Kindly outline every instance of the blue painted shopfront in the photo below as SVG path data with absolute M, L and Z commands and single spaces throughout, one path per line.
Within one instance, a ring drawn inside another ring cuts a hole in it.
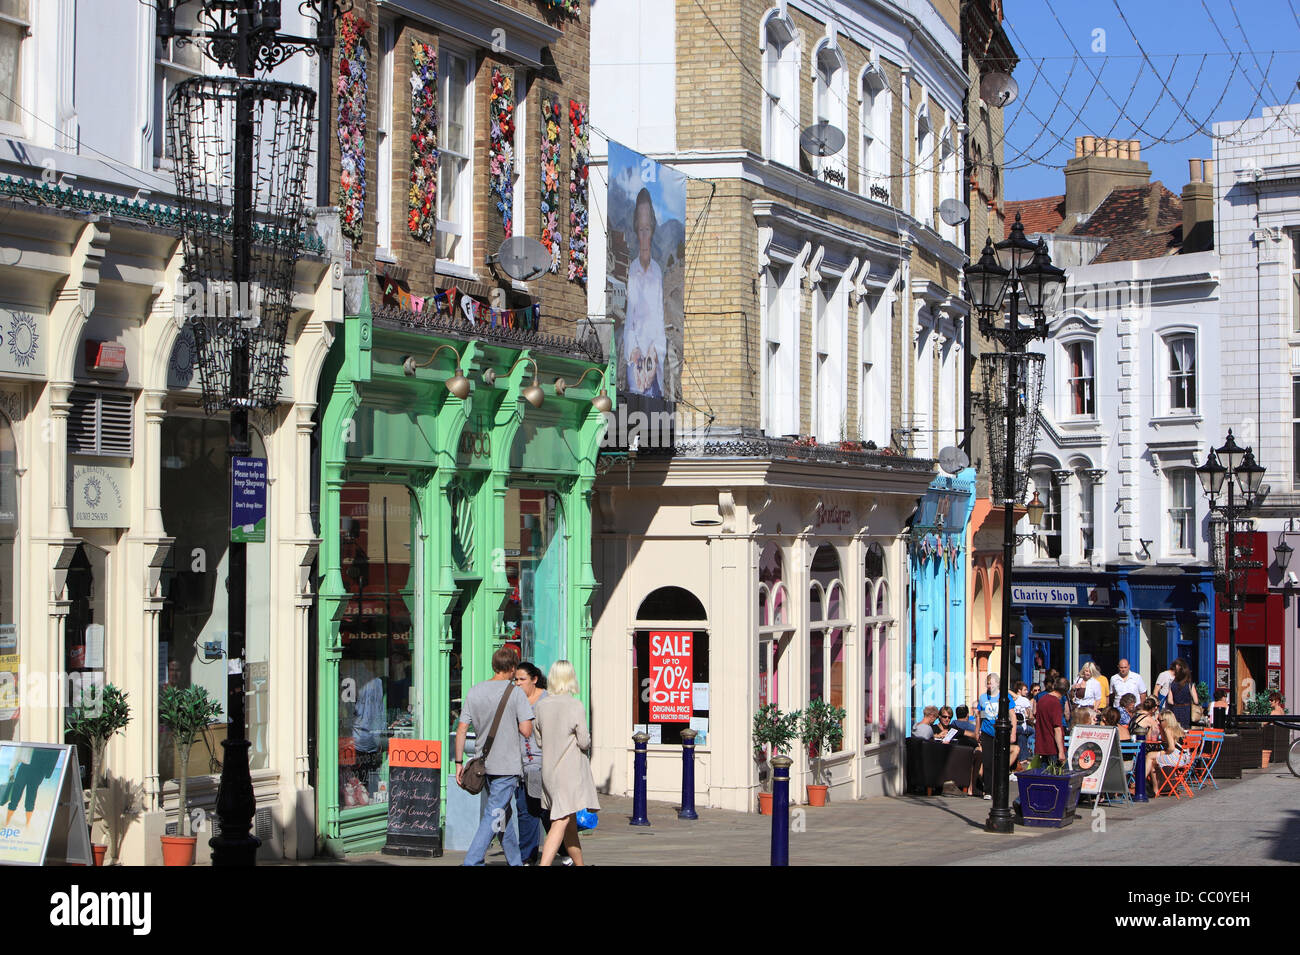
M 975 471 L 968 467 L 955 475 L 940 475 L 933 480 L 912 521 L 909 546 L 911 637 L 908 643 L 908 671 L 912 676 L 908 727 L 919 720 L 923 706 L 959 702 L 966 698 L 966 611 L 965 600 L 969 559 L 966 546 L 967 527 L 975 496 Z
M 1073 678 L 1085 662 L 1094 661 L 1108 678 L 1116 672 L 1119 659 L 1127 659 L 1149 684 L 1176 657 L 1187 659 L 1197 680 L 1213 679 L 1213 580 L 1211 568 L 1192 568 L 1111 565 L 1104 570 L 1046 570 L 1016 567 L 1012 588 L 1013 617 L 1021 640 L 1011 663 L 1012 677 L 1040 683 L 1047 669 L 1056 669 Z

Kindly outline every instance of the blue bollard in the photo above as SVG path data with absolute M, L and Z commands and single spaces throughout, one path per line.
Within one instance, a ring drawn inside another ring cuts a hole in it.
M 772 822 L 771 839 L 771 866 L 789 866 L 789 773 L 793 760 L 783 755 L 772 758 L 773 776 Z
M 634 765 L 634 788 L 633 817 L 630 821 L 630 825 L 637 826 L 650 826 L 650 822 L 647 816 L 647 745 L 650 737 L 645 733 L 636 733 L 633 737 L 635 750 Z
M 695 798 L 694 787 L 695 738 L 697 734 L 696 730 L 687 729 L 682 731 L 682 754 L 683 758 L 682 775 L 682 804 L 678 815 L 678 819 L 693 820 L 698 819 L 694 803 Z
M 1135 783 L 1133 799 L 1134 803 L 1145 803 L 1149 801 L 1146 790 L 1147 785 L 1146 774 L 1146 757 L 1147 753 L 1146 738 L 1139 739 L 1134 765 L 1134 779 Z

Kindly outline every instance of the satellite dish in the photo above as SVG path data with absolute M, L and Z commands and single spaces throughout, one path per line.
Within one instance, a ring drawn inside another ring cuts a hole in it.
M 944 199 L 939 206 L 940 219 L 949 226 L 957 226 L 966 222 L 970 217 L 970 212 L 967 206 L 958 199 Z
M 512 236 L 502 243 L 496 255 L 489 259 L 489 264 L 496 262 L 509 277 L 517 281 L 529 281 L 539 277 L 549 269 L 552 257 L 538 240 L 524 236 Z
M 1009 73 L 988 73 L 982 77 L 980 84 L 980 96 L 986 102 L 998 108 L 1005 107 L 1015 100 L 1018 94 L 1018 83 Z
M 952 446 L 942 448 L 938 456 L 938 460 L 941 467 L 946 473 L 955 475 L 969 465 L 969 459 L 966 453 L 959 448 Z
M 844 132 L 830 123 L 823 121 L 810 126 L 804 129 L 800 137 L 800 147 L 808 154 L 823 157 L 836 154 L 844 147 L 846 140 Z

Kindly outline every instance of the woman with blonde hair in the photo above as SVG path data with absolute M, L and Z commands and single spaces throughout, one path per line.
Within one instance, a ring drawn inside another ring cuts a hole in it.
M 1156 781 L 1154 771 L 1156 766 L 1175 766 L 1186 760 L 1190 754 L 1185 754 L 1180 751 L 1180 745 L 1185 733 L 1174 714 L 1167 710 L 1160 715 L 1160 736 L 1164 749 L 1148 752 L 1147 757 L 1146 770 L 1151 786 L 1150 792 L 1155 792 Z
M 1102 696 L 1101 685 L 1097 678 L 1097 668 L 1089 662 L 1084 664 L 1071 692 L 1071 702 L 1073 707 L 1085 707 L 1096 709 L 1101 704 Z
M 547 679 L 548 695 L 538 701 L 534 709 L 535 726 L 542 748 L 543 807 L 548 810 L 551 822 L 542 850 L 539 866 L 551 866 L 562 844 L 575 865 L 584 865 L 575 815 L 581 810 L 599 810 L 598 798 L 588 758 L 583 751 L 590 749 L 591 739 L 583 706 L 576 696 L 579 689 L 574 668 L 568 660 L 558 660 L 551 666 Z

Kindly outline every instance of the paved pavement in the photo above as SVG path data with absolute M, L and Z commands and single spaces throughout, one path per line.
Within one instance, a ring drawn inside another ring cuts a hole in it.
M 1010 835 L 987 834 L 982 827 L 991 803 L 972 797 L 885 797 L 833 803 L 823 808 L 796 807 L 792 822 L 790 858 L 791 865 L 911 865 L 978 864 L 983 865 L 1113 863 L 1118 853 L 1137 862 L 1172 865 L 1300 863 L 1300 781 L 1284 768 L 1271 767 L 1238 781 L 1221 781 L 1219 791 L 1204 790 L 1191 799 L 1160 798 L 1142 806 L 1103 807 L 1104 814 L 1094 817 L 1086 804 L 1073 824 L 1063 830 L 1018 828 Z M 671 803 L 650 803 L 648 828 L 629 826 L 631 799 L 603 796 L 599 827 L 582 836 L 586 860 L 597 865 L 768 865 L 770 848 L 770 818 L 701 808 L 698 821 L 679 821 Z M 412 860 L 375 853 L 350 857 L 345 864 L 459 865 L 464 854 L 449 852 L 437 860 Z M 499 845 L 488 854 L 488 864 L 505 864 Z

